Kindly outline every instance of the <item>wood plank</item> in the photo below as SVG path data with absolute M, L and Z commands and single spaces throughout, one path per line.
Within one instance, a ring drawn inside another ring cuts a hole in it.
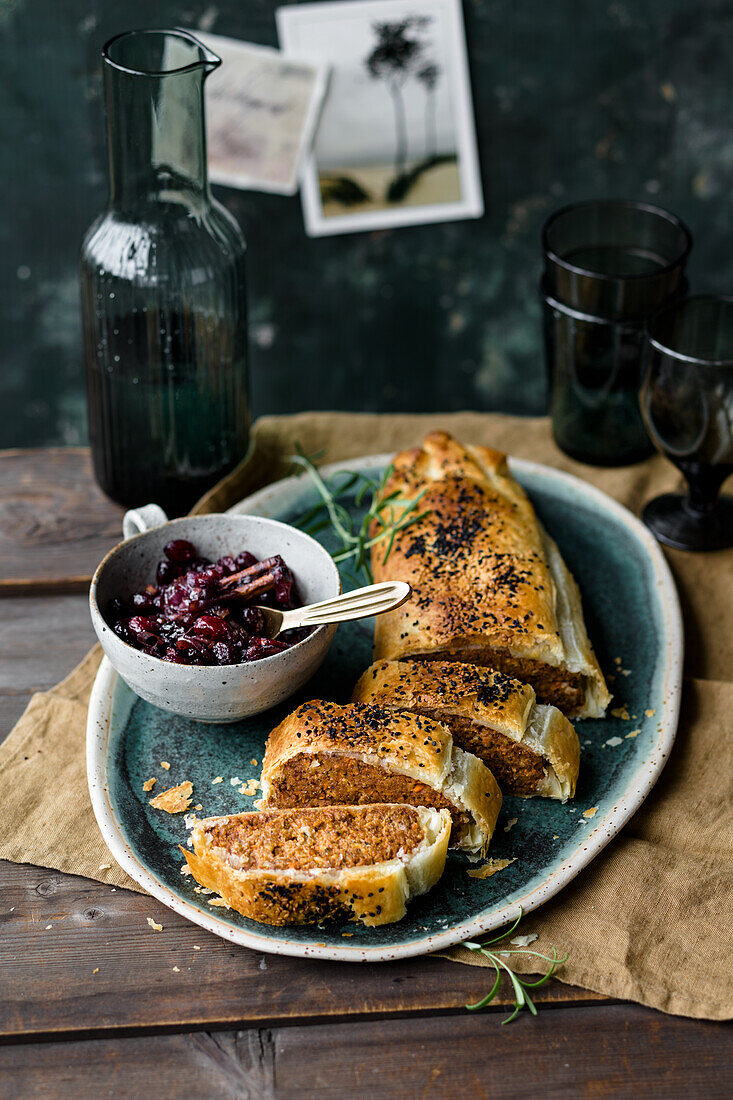
M 83 879 L 25 865 L 0 863 L 0 919 L 3 954 L 0 1030 L 1 1036 L 67 1035 L 91 1029 L 98 1033 L 121 1028 L 181 1028 L 213 1026 L 246 1026 L 319 1019 L 462 1010 L 466 1002 L 475 1001 L 488 992 L 490 972 L 436 958 L 421 958 L 386 964 L 342 964 L 261 954 L 226 942 L 198 928 L 150 898 Z M 556 982 L 538 991 L 538 1000 L 568 1003 L 598 1001 L 598 995 Z M 147 925 L 148 917 L 164 927 L 159 933 Z
M 69 595 L 12 597 L 0 598 L 0 694 L 46 690 L 68 674 L 86 654 L 96 640 L 91 622 L 86 593 Z
M 68 674 L 94 644 L 95 638 L 89 615 L 87 598 L 85 594 L 50 596 L 7 596 L 0 600 L 0 742 L 4 739 L 23 712 L 33 691 L 48 690 Z
M 733 1059 L 733 1031 L 720 1024 L 669 1017 L 632 1005 L 557 1008 L 502 1028 L 500 1013 L 411 1019 L 396 1024 L 388 1020 L 315 1026 L 93 1040 L 48 1044 L 35 1043 L 0 1047 L 0 1072 L 5 1100 L 53 1100 L 73 1094 L 76 1100 L 97 1100 L 102 1083 L 106 1094 L 118 1096 L 203 1096 L 210 1100 L 340 1100 L 347 1096 L 387 1100 L 429 1096 L 433 1100 L 466 1096 L 485 1098 L 608 1096 L 616 1098 L 704 1096 L 712 1100 L 730 1095 L 723 1067 Z
M 45 591 L 84 591 L 99 561 L 121 538 L 121 517 L 124 510 L 107 499 L 94 481 L 88 448 L 50 448 L 0 452 L 0 594 Z

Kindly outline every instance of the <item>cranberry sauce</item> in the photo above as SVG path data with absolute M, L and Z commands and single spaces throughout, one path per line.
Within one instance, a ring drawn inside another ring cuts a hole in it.
M 263 636 L 263 617 L 254 604 L 286 610 L 302 606 L 292 572 L 279 555 L 260 561 L 244 549 L 236 557 L 225 556 L 213 562 L 201 557 L 191 542 L 175 538 L 164 547 L 165 558 L 158 563 L 155 585 L 151 584 L 125 601 L 117 598 L 111 600 L 106 610 L 106 619 L 116 634 L 126 643 L 141 651 L 166 661 L 191 665 L 226 665 L 257 660 L 285 650 L 310 634 L 309 628 L 287 631 L 274 640 Z

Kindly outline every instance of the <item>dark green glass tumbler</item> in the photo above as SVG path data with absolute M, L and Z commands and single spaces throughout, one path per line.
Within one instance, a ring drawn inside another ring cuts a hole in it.
M 639 461 L 653 452 L 638 407 L 645 320 L 664 304 L 682 297 L 686 290 L 684 268 L 692 242 L 688 229 L 674 216 L 648 204 L 611 200 L 576 204 L 555 212 L 541 231 L 545 265 L 542 283 L 546 357 L 551 389 L 551 415 L 554 438 L 563 451 L 579 461 L 602 466 L 620 466 Z

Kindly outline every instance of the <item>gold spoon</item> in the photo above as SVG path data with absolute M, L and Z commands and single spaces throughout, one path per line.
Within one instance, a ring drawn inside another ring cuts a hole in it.
M 296 628 L 331 624 L 360 619 L 390 611 L 404 603 L 411 594 L 411 586 L 405 582 L 396 581 L 373 584 L 330 599 L 292 610 L 283 611 L 256 605 L 263 617 L 263 636 L 273 639 L 284 631 Z

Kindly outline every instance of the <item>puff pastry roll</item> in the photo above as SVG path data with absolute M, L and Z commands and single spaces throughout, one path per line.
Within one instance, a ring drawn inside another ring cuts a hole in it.
M 386 561 L 380 543 L 372 548 L 372 568 L 376 581 L 399 579 L 410 582 L 415 594 L 403 606 L 376 619 L 374 660 L 411 658 L 461 661 L 491 667 L 533 686 L 539 701 L 555 705 L 570 717 L 603 716 L 610 697 L 585 627 L 579 591 L 556 546 L 542 528 L 525 493 L 510 474 L 505 455 L 484 447 L 464 446 L 445 433 L 435 432 L 426 437 L 422 447 L 398 454 L 385 492 L 397 491 L 408 500 L 424 490 L 419 509 L 429 513 L 398 534 Z
M 327 920 L 358 920 L 370 927 L 397 921 L 405 915 L 407 900 L 430 889 L 440 877 L 445 865 L 451 822 L 449 811 L 400 805 L 366 805 L 281 810 L 208 818 L 195 823 L 192 833 L 193 852 L 181 848 L 196 881 L 220 894 L 229 906 L 250 919 L 272 925 L 299 924 Z
M 455 744 L 478 757 L 489 767 L 504 793 L 526 797 L 538 795 L 564 800 L 574 795 L 579 768 L 580 749 L 577 734 L 568 719 L 554 706 L 537 704 L 534 689 L 496 671 L 465 663 L 436 661 L 426 662 L 407 660 L 398 662 L 377 662 L 362 675 L 354 690 L 353 701 L 384 705 L 426 715 L 440 721 L 450 730 Z
M 395 802 L 448 810 L 452 818 L 451 846 L 475 852 L 486 850 L 495 825 L 503 797 L 491 772 L 477 757 L 454 746 L 448 727 L 427 717 L 383 707 L 358 704 L 341 705 L 316 699 L 301 706 L 269 734 L 262 770 L 263 803 L 266 808 Z

